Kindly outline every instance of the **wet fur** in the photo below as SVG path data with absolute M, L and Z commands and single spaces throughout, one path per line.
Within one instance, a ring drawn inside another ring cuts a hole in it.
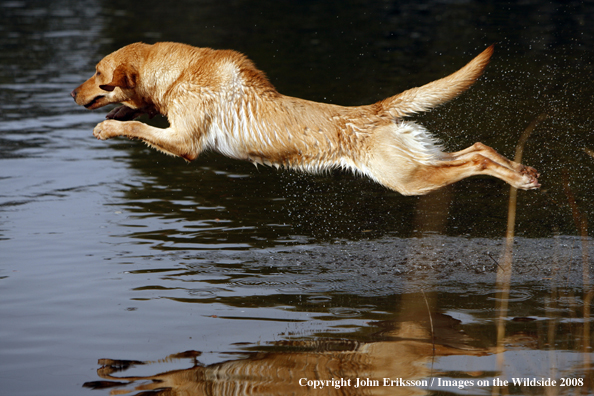
M 407 115 L 428 110 L 454 98 L 470 87 L 482 73 L 494 50 L 490 46 L 460 70 L 446 77 L 366 106 L 346 107 L 309 101 L 280 94 L 261 71 L 245 56 L 235 51 L 198 48 L 182 44 L 164 42 L 151 45 L 140 43 L 131 44 L 107 56 L 97 64 L 96 73 L 71 93 L 77 104 L 93 109 L 114 103 L 123 104 L 106 115 L 108 119 L 97 125 L 93 133 L 99 140 L 122 136 L 140 139 L 162 152 L 193 160 L 203 151 L 209 149 L 230 157 L 273 166 L 293 168 L 314 172 L 334 168 L 343 168 L 368 177 L 389 188 L 406 195 L 424 194 L 470 176 L 484 174 L 497 177 L 520 189 L 534 189 L 539 187 L 536 170 L 508 160 L 480 142 L 456 153 L 445 153 L 427 130 L 418 124 L 404 119 Z M 143 114 L 162 114 L 168 118 L 170 127 L 162 129 L 132 120 Z

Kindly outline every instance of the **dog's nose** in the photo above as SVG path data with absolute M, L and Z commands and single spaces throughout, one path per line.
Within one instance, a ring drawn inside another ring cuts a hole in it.
M 77 90 L 75 89 L 69 94 L 75 99 L 76 99 L 77 94 Z

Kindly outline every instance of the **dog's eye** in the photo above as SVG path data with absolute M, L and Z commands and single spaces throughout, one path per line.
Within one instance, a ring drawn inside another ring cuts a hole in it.
M 101 72 L 100 71 L 96 71 L 96 76 L 100 76 L 101 74 Z

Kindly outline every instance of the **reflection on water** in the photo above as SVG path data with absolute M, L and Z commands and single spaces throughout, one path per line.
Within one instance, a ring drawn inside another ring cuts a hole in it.
M 573 344 L 579 338 L 580 320 L 549 317 L 510 317 L 506 339 L 507 375 L 502 377 L 494 362 L 496 347 L 486 340 L 490 338 L 492 323 L 473 314 L 472 308 L 456 314 L 461 320 L 423 310 L 424 297 L 418 294 L 404 296 L 400 319 L 370 323 L 373 333 L 348 338 L 337 339 L 322 336 L 315 340 L 294 340 L 299 336 L 289 335 L 288 340 L 255 345 L 243 345 L 241 353 L 229 354 L 224 362 L 207 365 L 201 362 L 202 351 L 186 351 L 152 362 L 99 359 L 98 380 L 86 382 L 83 386 L 95 390 L 111 389 L 111 394 L 154 392 L 159 395 L 305 394 L 388 395 L 412 395 L 449 393 L 484 394 L 499 381 L 509 381 L 509 393 L 517 394 L 571 394 L 578 393 L 591 383 L 591 368 L 587 363 L 592 356 L 591 352 L 582 355 L 565 351 L 581 347 Z M 551 387 L 547 390 L 523 382 L 532 377 L 569 383 L 564 387 Z M 554 356 L 541 348 L 555 350 Z M 181 361 L 176 369 L 168 368 Z
M 233 392 L 251 394 L 493 394 L 585 394 L 593 388 L 591 305 L 592 240 L 588 235 L 589 214 L 593 212 L 594 139 L 591 112 L 594 35 L 588 22 L 594 18 L 594 6 L 588 2 L 526 0 L 522 3 L 469 1 L 387 2 L 344 1 L 258 2 L 179 1 L 174 4 L 157 1 L 53 0 L 44 2 L 0 1 L 0 318 L 0 375 L 3 391 L 18 395 L 59 394 L 225 394 Z M 369 181 L 340 172 L 312 176 L 260 167 L 207 154 L 191 164 L 153 152 L 139 143 L 122 140 L 99 142 L 90 133 L 107 111 L 90 112 L 75 105 L 68 93 L 90 75 L 97 60 L 120 46 L 136 41 L 174 40 L 196 45 L 238 49 L 254 60 L 283 94 L 348 105 L 369 103 L 453 72 L 492 42 L 498 45 L 485 75 L 467 94 L 438 110 L 416 116 L 453 151 L 481 140 L 510 157 L 523 131 L 541 112 L 550 115 L 533 130 L 523 152 L 524 162 L 541 171 L 542 191 L 518 193 L 511 277 L 506 287 L 496 285 L 496 274 L 503 264 L 509 187 L 489 177 L 466 180 L 425 197 L 402 197 Z M 314 389 L 299 384 L 299 379 L 378 379 L 382 386 Z M 495 379 L 511 381 L 515 378 L 584 379 L 584 386 L 550 387 L 524 385 L 493 386 Z M 428 381 L 416 387 L 383 386 L 383 378 Z M 508 309 L 503 313 L 495 308 L 504 299 Z M 462 390 L 453 381 L 473 381 Z M 505 325 L 498 344 L 498 322 Z M 498 293 L 509 286 L 507 299 Z
M 429 388 L 438 389 L 448 381 L 460 382 L 449 377 L 431 378 L 430 361 L 443 356 L 458 356 L 477 357 L 489 355 L 489 349 L 468 346 L 469 337 L 457 329 L 458 321 L 444 315 L 435 316 L 430 323 L 427 313 L 421 312 L 397 322 L 391 321 L 373 324 L 383 330 L 371 337 L 377 340 L 373 342 L 361 342 L 353 340 L 282 341 L 263 346 L 253 346 L 258 352 L 249 352 L 250 347 L 246 347 L 245 357 L 207 366 L 200 364 L 200 352 L 190 351 L 168 357 L 161 362 L 166 363 L 172 359 L 186 358 L 193 363 L 191 368 L 165 372 L 154 375 L 130 376 L 127 370 L 150 362 L 135 362 L 101 359 L 98 374 L 103 380 L 84 383 L 85 387 L 97 389 L 113 388 L 140 391 L 155 390 L 155 394 L 172 395 L 240 394 L 257 395 L 271 394 L 288 395 L 322 394 L 339 395 L 404 395 L 425 394 Z M 490 375 L 476 371 L 458 389 L 469 389 L 478 379 Z M 435 337 L 430 336 L 433 330 Z

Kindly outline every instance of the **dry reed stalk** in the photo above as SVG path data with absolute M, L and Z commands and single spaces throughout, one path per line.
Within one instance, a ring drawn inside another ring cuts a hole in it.
M 507 316 L 513 257 L 513 247 L 515 228 L 517 197 L 517 188 L 510 187 L 510 194 L 508 208 L 508 218 L 506 236 L 506 244 L 501 265 L 498 266 L 496 286 L 497 294 L 497 309 L 498 313 L 497 330 L 497 344 L 496 348 L 497 360 L 497 370 L 502 373 L 504 365 L 504 347 L 503 342 L 505 335 L 505 319 Z M 547 118 L 546 114 L 542 113 L 531 122 L 522 134 L 517 144 L 514 161 L 521 164 L 521 162 L 525 144 L 532 132 L 538 124 Z M 493 387 L 492 394 L 496 395 L 500 394 L 500 387 Z
M 589 268 L 587 217 L 579 211 L 573 192 L 570 187 L 569 176 L 567 169 L 563 169 L 563 183 L 564 191 L 571 209 L 574 222 L 576 227 L 580 234 L 582 245 L 582 257 L 583 297 L 583 334 L 582 332 L 583 341 L 582 345 L 583 351 L 583 361 L 584 367 L 589 367 L 591 362 L 590 355 L 590 343 L 591 345 L 590 328 L 591 302 L 594 295 L 594 290 L 591 286 Z M 588 149 L 584 148 L 585 152 L 594 157 L 594 152 Z M 589 385 L 593 386 L 594 379 L 589 377 Z

